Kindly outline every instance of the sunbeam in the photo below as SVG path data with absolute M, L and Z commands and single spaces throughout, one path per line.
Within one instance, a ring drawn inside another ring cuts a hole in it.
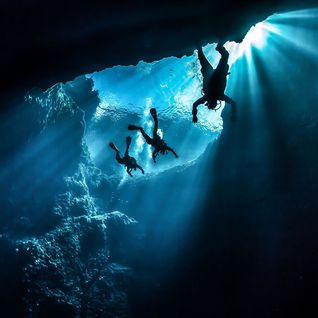
M 122 57 L 131 53 L 131 59 L 168 54 L 167 47 L 172 38 L 160 33 L 180 23 L 194 36 L 188 38 L 186 48 L 180 45 L 179 52 L 192 48 L 188 56 L 168 57 L 152 62 L 139 61 L 136 65 L 116 66 L 95 73 L 82 75 L 70 82 L 56 84 L 45 91 L 34 89 L 28 92 L 13 91 L 12 110 L 3 116 L 0 176 L 1 195 L 0 200 L 0 260 L 4 302 L 11 298 L 8 314 L 2 309 L 3 317 L 195 317 L 276 317 L 292 317 L 294 301 L 298 306 L 297 316 L 306 317 L 302 300 L 312 297 L 314 309 L 316 305 L 315 289 L 317 273 L 318 141 L 318 8 L 275 14 L 252 26 L 241 42 L 211 43 L 195 49 L 195 36 L 204 40 L 209 33 L 215 39 L 226 35 L 223 24 L 205 19 L 209 16 L 196 4 L 195 19 L 176 20 L 176 12 L 183 13 L 185 8 L 178 6 L 172 8 L 169 19 L 144 36 L 155 39 L 143 53 L 143 41 L 131 47 L 116 33 L 111 39 L 129 49 L 124 55 L 119 51 L 118 61 L 127 61 Z M 65 63 L 64 54 L 71 54 L 73 49 L 83 49 L 82 55 L 104 56 L 97 37 L 93 42 L 87 33 L 85 48 L 69 42 L 63 51 L 54 49 L 55 41 L 49 37 L 39 63 L 46 61 L 47 51 L 52 48 L 57 55 L 56 63 Z M 244 15 L 232 13 L 238 34 L 252 18 L 251 12 L 269 12 L 258 5 L 251 11 L 243 9 Z M 156 131 L 169 147 L 158 138 L 150 140 L 141 129 L 129 125 L 141 126 L 150 137 Z M 19 315 L 12 310 L 18 300 L 25 303 Z M 140 24 L 135 22 L 130 34 L 141 33 Z M 32 57 L 29 51 L 26 58 L 15 67 L 19 68 Z M 153 162 L 153 147 L 161 152 Z M 115 43 L 104 38 L 103 47 Z M 75 71 L 73 63 L 63 74 Z M 125 25 L 125 16 L 119 21 L 115 14 L 113 19 Z M 111 45 L 109 56 L 116 51 L 116 45 Z M 112 58 L 102 65 L 114 65 Z M 35 71 L 33 76 L 41 78 L 43 74 Z M 205 29 L 200 36 L 192 31 Z M 163 13 L 157 12 L 151 19 L 156 19 Z M 162 39 L 167 46 L 160 47 Z M 55 78 L 54 72 L 46 78 Z M 29 77 L 17 81 L 24 83 Z

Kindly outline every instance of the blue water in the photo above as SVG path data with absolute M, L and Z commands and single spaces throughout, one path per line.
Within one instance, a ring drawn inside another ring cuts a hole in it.
M 0 174 L 2 187 L 0 241 L 3 251 L 1 278 L 11 280 L 10 275 L 17 277 L 16 291 L 8 291 L 8 299 L 20 299 L 24 312 L 39 314 L 49 308 L 66 313 L 63 317 L 86 317 L 91 311 L 98 317 L 126 317 L 129 299 L 139 298 L 139 303 L 147 293 L 155 293 L 176 268 L 182 268 L 178 261 L 198 227 L 204 202 L 213 198 L 210 186 L 215 177 L 211 172 L 224 124 L 221 116 L 224 104 L 215 112 L 201 106 L 198 113 L 199 122 L 194 126 L 191 115 L 193 102 L 201 96 L 202 79 L 196 51 L 192 55 L 179 58 L 171 57 L 150 63 L 141 61 L 135 66 L 118 66 L 82 76 L 64 84 L 59 83 L 45 91 L 37 89 L 30 90 L 6 122 L 6 136 L 14 148 L 1 168 Z M 290 51 L 296 57 L 300 52 L 310 60 L 317 59 L 316 40 L 317 9 L 274 15 L 251 29 L 241 44 L 229 42 L 224 45 L 230 53 L 230 72 L 226 93 L 238 102 L 238 120 L 240 120 L 240 108 L 245 111 L 245 121 L 239 123 L 240 132 L 232 140 L 229 162 L 239 162 L 239 155 L 249 155 L 251 168 L 258 160 L 267 169 L 277 149 L 270 153 L 266 147 L 270 142 L 268 126 L 279 131 L 280 121 L 274 122 L 268 107 L 261 107 L 270 87 L 282 105 L 287 98 L 293 106 L 293 95 L 281 97 L 277 78 L 294 93 L 301 84 L 286 80 L 286 73 L 296 75 L 304 70 L 294 66 L 293 59 L 285 59 L 282 52 Z M 150 135 L 153 125 L 149 110 L 153 107 L 157 109 L 161 136 L 179 155 L 178 160 L 171 154 L 157 157 L 157 164 L 152 162 L 150 146 L 146 144 L 139 133 L 127 130 L 128 124 L 142 125 Z M 127 135 L 133 138 L 130 152 L 145 170 L 145 176 L 134 170 L 132 179 L 116 161 L 114 152 L 108 146 L 110 141 L 114 142 L 123 154 Z M 210 62 L 215 68 L 220 57 L 212 43 L 203 48 Z M 301 108 L 293 107 L 292 115 L 309 123 Z M 232 175 L 245 168 L 249 174 L 249 165 L 227 168 Z M 15 262 L 19 264 L 17 272 L 13 272 L 10 265 Z M 262 149 L 255 141 L 259 139 L 266 140 Z M 260 63 L 266 76 L 256 73 Z M 310 99 L 309 94 L 298 99 L 304 103 Z M 309 78 L 316 79 L 314 75 L 307 70 Z M 131 294 L 139 292 L 139 286 L 143 286 L 139 296 Z M 129 292 L 131 277 L 134 287 Z M 259 179 L 267 180 L 260 172 Z M 219 211 L 208 211 L 212 216 Z M 226 177 L 227 171 L 218 174 Z M 270 185 L 264 182 L 264 189 Z M 247 184 L 250 180 L 241 180 Z

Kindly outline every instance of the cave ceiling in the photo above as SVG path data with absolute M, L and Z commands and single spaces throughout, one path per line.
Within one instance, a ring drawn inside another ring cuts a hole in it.
M 152 61 L 169 56 L 180 56 L 191 54 L 198 45 L 203 45 L 223 39 L 240 41 L 251 26 L 274 13 L 315 6 L 317 1 L 290 0 L 254 1 L 239 1 L 234 0 L 212 1 L 203 0 L 199 1 L 163 0 L 159 2 L 139 0 L 133 1 L 88 1 L 84 2 L 55 0 L 39 1 L 41 0 L 15 1 L 0 1 L 0 23 L 2 42 L 0 65 L 3 78 L 0 93 L 4 94 L 29 89 L 35 86 L 45 89 L 57 82 L 71 80 L 77 76 L 97 71 L 116 65 L 132 65 L 141 60 Z

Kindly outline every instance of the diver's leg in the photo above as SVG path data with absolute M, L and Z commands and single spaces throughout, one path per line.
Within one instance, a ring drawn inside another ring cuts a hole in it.
M 229 56 L 229 52 L 219 43 L 216 48 L 217 51 L 221 54 L 221 58 L 215 70 L 215 76 L 220 79 L 223 83 L 224 84 L 220 86 L 226 85 L 226 77 L 228 74 L 229 67 L 228 62 Z M 221 79 L 222 77 L 222 81 Z
M 132 125 L 129 125 L 128 128 L 128 130 L 139 130 L 147 143 L 151 145 L 152 145 L 152 138 L 146 134 L 143 128 L 141 127 L 136 126 Z
M 151 108 L 150 111 L 151 114 L 153 118 L 154 122 L 153 134 L 153 138 L 157 135 L 158 127 L 158 122 L 157 113 L 155 108 Z
M 127 136 L 126 139 L 126 146 L 125 157 L 127 157 L 129 152 L 129 148 L 131 143 L 131 139 L 132 140 L 130 136 Z
M 197 110 L 198 106 L 205 103 L 206 102 L 206 98 L 207 97 L 203 96 L 193 103 L 192 116 L 193 114 L 193 122 L 196 123 L 197 123 Z
M 218 64 L 217 69 L 221 67 L 227 66 L 229 57 L 229 53 L 224 47 L 224 46 L 218 44 L 216 48 L 217 51 L 221 54 L 221 58 Z
M 232 111 L 231 116 L 231 120 L 234 121 L 236 120 L 236 102 L 228 96 L 224 94 L 223 99 L 225 102 L 226 103 L 231 105 Z
M 209 78 L 209 77 L 212 73 L 213 72 L 213 68 L 205 56 L 203 52 L 202 47 L 199 47 L 198 50 L 198 57 L 201 67 L 201 71 L 203 78 Z
M 112 142 L 110 142 L 109 145 L 116 153 L 116 157 L 115 157 L 117 161 L 121 164 L 123 163 L 123 160 L 120 156 L 119 150 L 118 149 L 114 143 Z
M 227 60 L 225 61 L 227 62 L 229 57 L 229 53 L 221 43 L 217 43 L 219 44 L 217 45 L 216 49 L 221 55 L 221 59 Z
M 168 146 L 167 149 L 167 150 L 172 152 L 175 156 L 177 159 L 179 157 L 176 153 L 172 148 Z
M 120 156 L 119 152 L 116 152 L 116 159 L 118 163 L 123 164 L 125 163 L 124 156 L 122 159 Z
M 148 144 L 152 145 L 152 138 L 148 135 L 146 134 L 143 128 L 142 128 L 138 131 L 140 131 L 146 142 Z
M 199 47 L 198 50 L 198 57 L 201 67 L 201 72 L 203 80 L 202 86 L 202 90 L 205 94 L 206 93 L 206 89 L 209 81 L 213 72 L 213 68 L 209 62 L 206 58 L 201 47 Z

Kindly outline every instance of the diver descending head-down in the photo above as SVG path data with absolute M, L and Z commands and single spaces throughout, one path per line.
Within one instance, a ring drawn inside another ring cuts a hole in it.
M 132 177 L 131 171 L 134 170 L 136 170 L 138 168 L 144 175 L 144 171 L 142 167 L 137 164 L 136 159 L 128 155 L 130 145 L 131 143 L 131 137 L 127 136 L 129 137 L 126 137 L 126 150 L 124 155 L 125 156 L 121 158 L 118 149 L 113 142 L 110 142 L 109 145 L 116 153 L 116 159 L 119 164 L 122 164 L 126 166 L 126 170 L 128 174 Z
M 229 67 L 228 62 L 229 54 L 227 50 L 219 43 L 215 49 L 221 54 L 221 58 L 215 70 L 213 68 L 206 58 L 203 52 L 201 47 L 199 47 L 198 52 L 198 56 L 201 66 L 201 71 L 203 78 L 203 86 L 202 90 L 204 95 L 196 101 L 194 102 L 193 107 L 192 113 L 193 117 L 193 122 L 195 123 L 198 121 L 197 116 L 197 109 L 199 105 L 203 104 L 207 105 L 209 109 L 215 109 L 218 101 L 224 101 L 232 106 L 232 113 L 231 118 L 233 122 L 236 118 L 236 103 L 231 98 L 224 94 L 229 73 Z
M 153 118 L 154 122 L 153 136 L 152 138 L 148 135 L 147 135 L 142 127 L 138 127 L 134 125 L 130 125 L 128 126 L 128 130 L 139 130 L 147 143 L 153 147 L 154 149 L 152 153 L 152 157 L 154 162 L 156 162 L 156 158 L 159 153 L 165 155 L 163 154 L 167 154 L 170 151 L 174 154 L 177 159 L 179 157 L 178 156 L 174 150 L 166 144 L 166 143 L 158 134 L 158 124 L 157 113 L 155 108 L 150 108 L 150 112 Z

